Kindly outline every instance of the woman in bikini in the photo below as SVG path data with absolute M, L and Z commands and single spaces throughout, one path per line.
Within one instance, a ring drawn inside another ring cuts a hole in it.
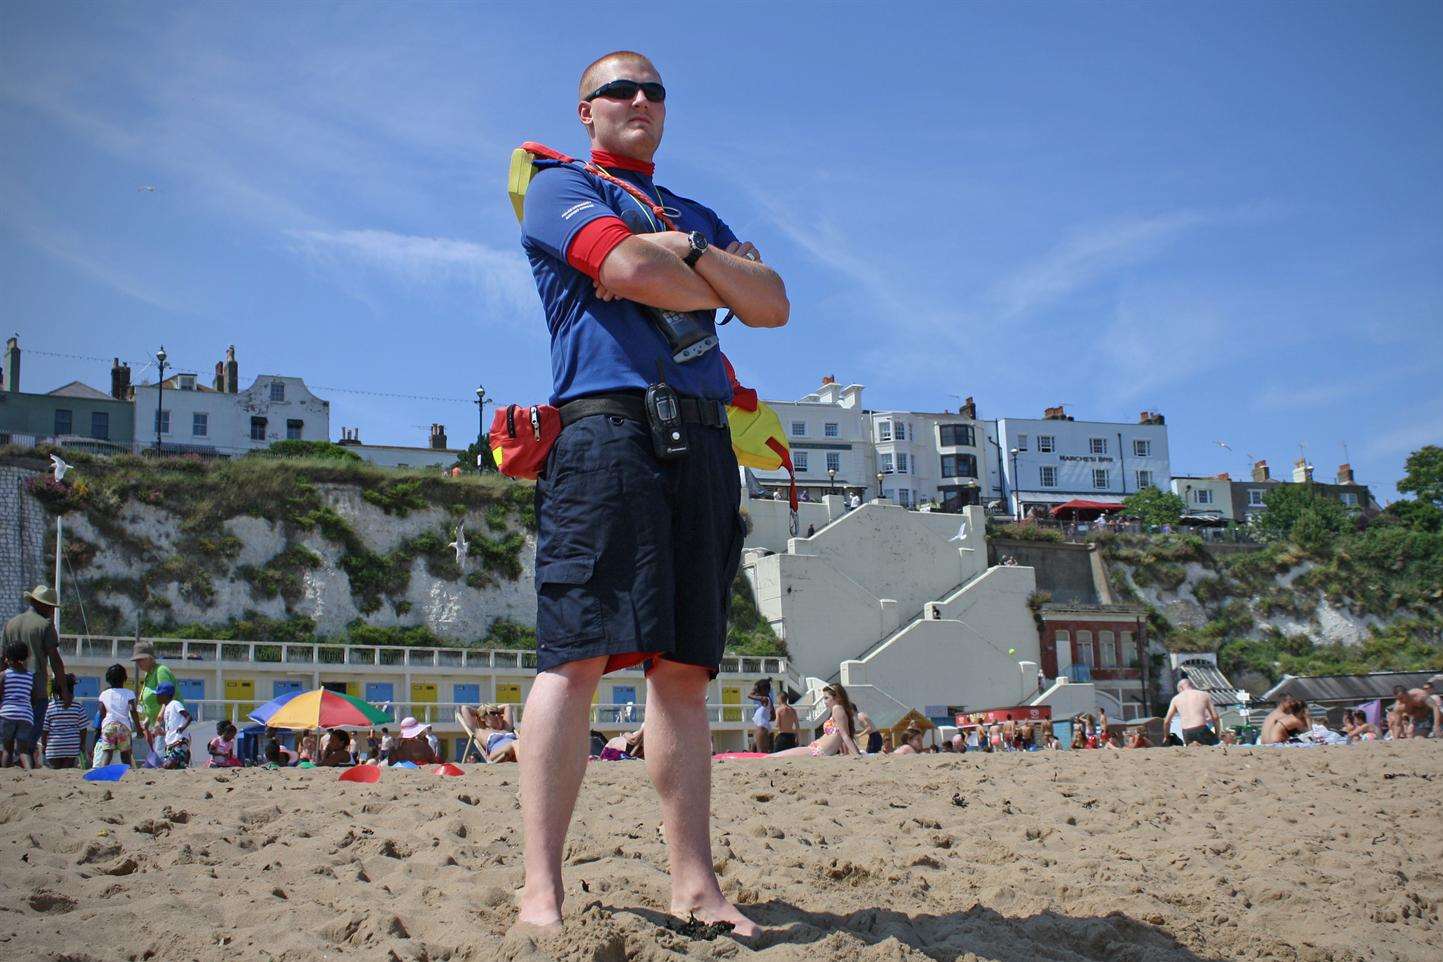
M 823 724 L 823 733 L 810 746 L 800 747 L 777 753 L 777 757 L 800 755 L 820 756 L 841 754 L 862 755 L 855 741 L 856 723 L 856 710 L 850 701 L 844 688 L 838 683 L 823 688 L 824 701 L 830 713 Z
M 519 737 L 513 722 L 510 705 L 487 705 L 481 707 L 479 714 L 483 723 L 488 730 L 483 735 L 484 756 L 487 763 L 519 762 Z
M 772 749 L 772 731 L 774 720 L 774 708 L 771 690 L 771 680 L 763 678 L 757 681 L 747 698 L 757 704 L 753 717 L 755 748 L 756 752 L 769 753 Z

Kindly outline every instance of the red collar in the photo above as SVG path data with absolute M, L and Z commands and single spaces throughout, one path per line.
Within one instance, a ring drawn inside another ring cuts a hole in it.
M 653 175 L 655 168 L 654 164 L 614 154 L 601 150 L 593 149 L 591 153 L 591 161 L 605 168 L 616 168 L 640 173 L 649 177 Z

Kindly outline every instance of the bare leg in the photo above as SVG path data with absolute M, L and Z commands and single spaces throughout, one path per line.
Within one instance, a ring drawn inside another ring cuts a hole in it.
M 648 676 L 645 765 L 661 799 L 662 818 L 672 881 L 672 913 L 684 917 L 689 913 L 706 922 L 731 921 L 738 936 L 756 935 L 758 928 L 724 897 L 715 874 L 710 844 L 711 782 L 710 731 L 706 710 L 707 672 L 703 669 L 662 660 Z
M 538 674 L 527 698 L 525 716 L 526 758 L 520 765 L 521 798 L 523 821 L 525 880 L 517 921 L 522 925 L 549 928 L 560 926 L 563 897 L 562 860 L 564 843 L 588 760 L 587 727 L 591 696 L 605 668 L 605 656 L 574 662 Z

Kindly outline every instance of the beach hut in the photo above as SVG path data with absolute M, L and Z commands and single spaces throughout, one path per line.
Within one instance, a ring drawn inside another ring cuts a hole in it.
M 902 736 L 908 729 L 913 728 L 923 732 L 930 744 L 935 744 L 937 726 L 917 709 L 911 708 L 892 724 L 878 729 L 890 733 L 892 745 L 899 745 Z

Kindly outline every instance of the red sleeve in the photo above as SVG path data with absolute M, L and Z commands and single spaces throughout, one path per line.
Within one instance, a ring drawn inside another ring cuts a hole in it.
M 631 235 L 631 231 L 619 217 L 600 217 L 588 223 L 576 232 L 567 251 L 567 262 L 573 267 L 594 279 L 599 279 L 600 269 L 607 256 L 624 240 Z

